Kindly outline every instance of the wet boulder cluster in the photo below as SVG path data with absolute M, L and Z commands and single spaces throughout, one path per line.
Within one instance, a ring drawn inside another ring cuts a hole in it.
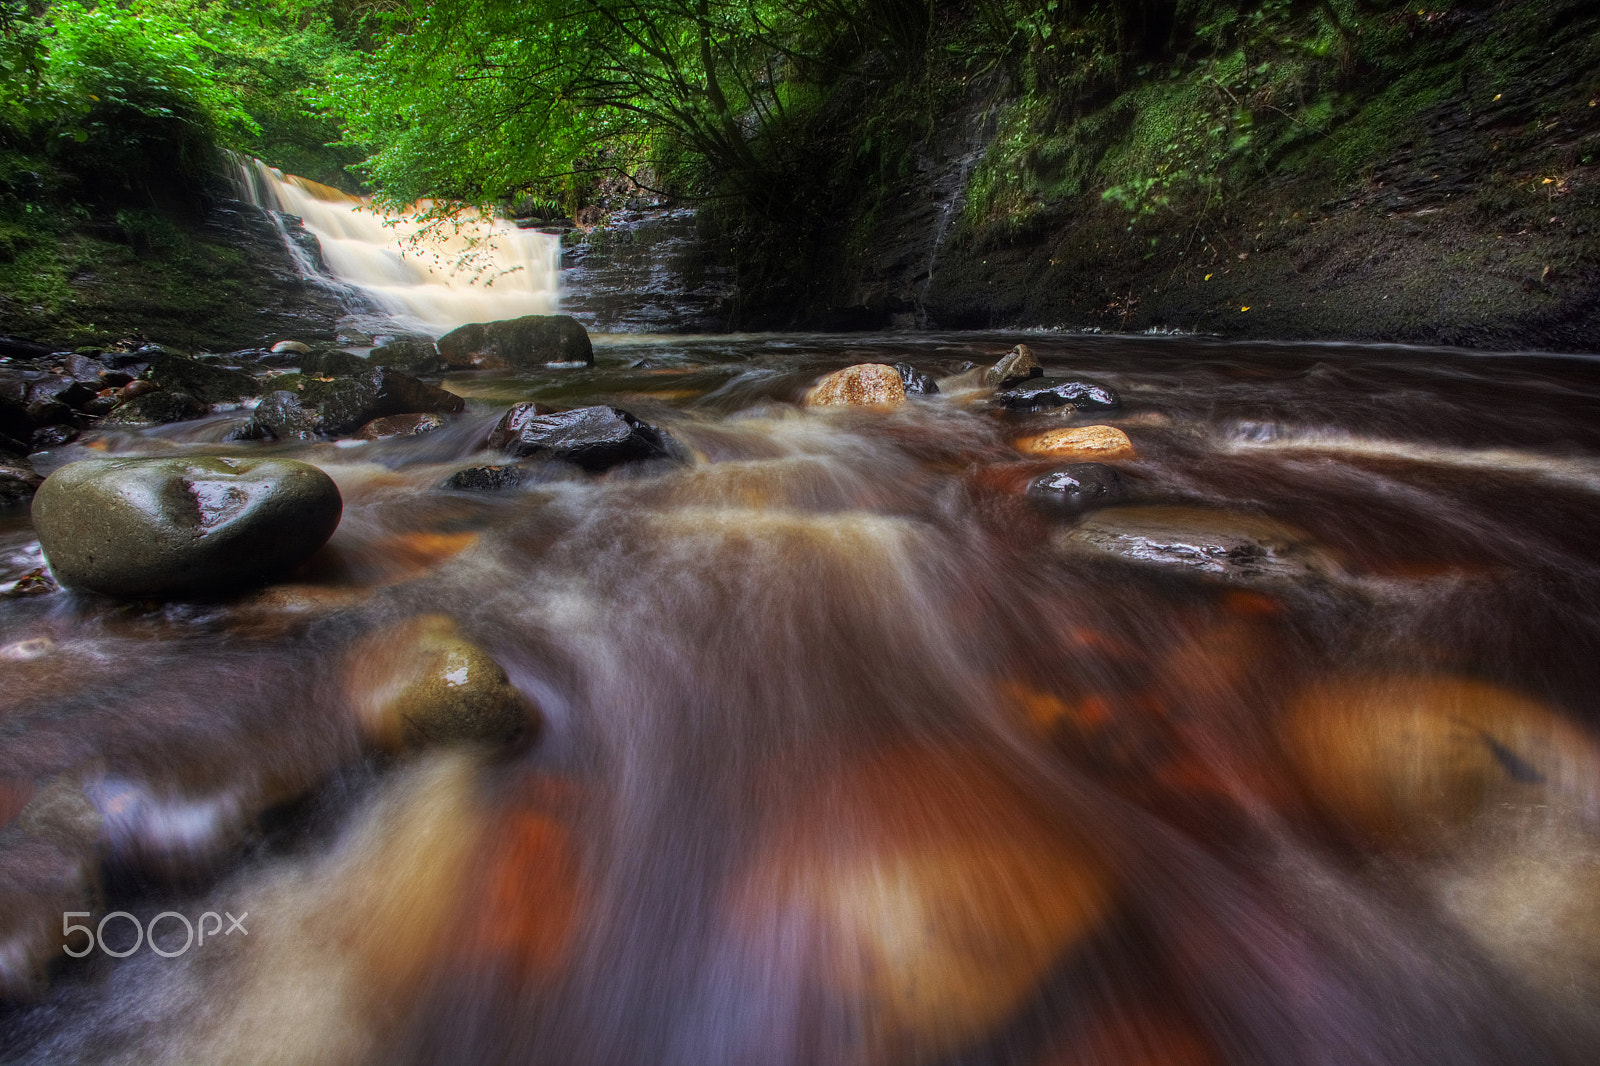
M 990 366 L 972 366 L 938 379 L 910 364 L 855 364 L 824 376 L 803 395 L 804 406 L 823 410 L 842 407 L 890 411 L 912 400 L 936 397 L 988 413 L 1000 422 L 1030 473 L 1021 492 L 1044 516 L 1063 522 L 1050 543 L 1062 557 L 1109 560 L 1201 580 L 1269 586 L 1278 590 L 1340 587 L 1346 593 L 1358 590 L 1359 583 L 1345 572 L 1335 555 L 1293 526 L 1263 517 L 1244 516 L 1163 497 L 1126 466 L 1140 457 L 1125 429 L 1094 420 L 1122 413 L 1122 397 L 1108 384 L 1048 372 L 1026 343 L 1014 346 Z

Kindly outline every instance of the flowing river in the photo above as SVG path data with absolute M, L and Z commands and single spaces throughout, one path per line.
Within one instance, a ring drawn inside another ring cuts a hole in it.
M 597 337 L 595 368 L 449 375 L 468 409 L 433 434 L 366 443 L 221 443 L 246 412 L 145 430 L 101 430 L 50 456 L 270 453 L 315 463 L 338 482 L 345 514 L 332 540 L 292 581 L 220 601 L 122 603 L 66 592 L 0 601 L 0 822 L 64 773 L 98 796 L 101 886 L 77 896 L 19 844 L 4 853 L 0 908 L 119 916 L 84 959 L 61 958 L 47 985 L 0 1008 L 0 1060 L 11 1063 L 959 1064 L 963 1066 L 1593 1063 L 1600 1041 L 1600 382 L 1594 357 L 982 332 L 869 336 Z M 540 733 L 512 751 L 370 755 L 355 725 L 365 638 L 415 614 L 444 614 L 495 658 L 543 719 Z M 669 431 L 691 456 L 590 474 L 552 463 L 499 493 L 441 489 L 451 472 L 482 463 L 485 434 L 511 402 L 612 403 Z M 885 410 L 805 410 L 795 402 L 820 375 L 852 363 L 905 361 L 936 377 L 992 362 L 1024 339 L 1048 368 L 1114 386 L 1124 406 L 1107 418 L 1003 411 L 955 390 Z M 1136 446 L 1121 507 L 1076 517 L 1023 491 L 1052 466 L 1013 449 L 1016 437 L 1090 421 L 1121 426 Z M 1181 532 L 1084 547 L 1071 530 L 1131 504 Z M 27 518 L 0 518 L 0 581 L 41 565 Z M 1277 570 L 1234 541 L 1214 546 L 1219 526 L 1286 547 Z M 209 935 L 187 946 L 182 918 Z

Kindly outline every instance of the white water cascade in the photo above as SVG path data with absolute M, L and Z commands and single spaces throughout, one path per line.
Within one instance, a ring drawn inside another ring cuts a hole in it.
M 414 216 L 384 214 L 368 200 L 273 168 L 257 159 L 237 159 L 241 191 L 249 201 L 266 210 L 297 216 L 319 241 L 326 269 L 339 280 L 360 289 L 404 326 L 437 335 L 464 324 L 558 311 L 560 238 L 465 212 L 427 235 Z M 288 244 L 306 274 L 314 276 L 317 267 L 305 251 L 289 239 Z

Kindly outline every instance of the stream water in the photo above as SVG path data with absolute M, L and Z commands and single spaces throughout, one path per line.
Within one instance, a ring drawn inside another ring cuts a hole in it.
M 139 946 L 129 919 L 103 927 L 109 950 L 62 962 L 38 996 L 0 1007 L 0 1060 L 10 1063 L 1068 1064 L 1588 1064 L 1600 1047 L 1600 784 L 1600 378 L 1594 358 L 1159 338 L 909 334 L 884 336 L 597 337 L 595 368 L 450 376 L 468 411 L 430 435 L 358 444 L 220 444 L 243 413 L 161 428 L 92 434 L 39 465 L 101 454 L 251 451 L 304 458 L 333 475 L 346 506 L 335 538 L 293 582 L 223 602 L 121 604 L 64 592 L 0 602 L 0 821 L 53 774 L 90 774 L 102 799 L 103 894 L 77 909 L 7 869 L 8 905 L 154 916 L 245 915 L 246 929 L 187 948 L 176 918 Z M 1003 412 L 955 393 L 883 410 L 804 410 L 794 403 L 818 375 L 854 362 L 906 360 L 935 375 L 994 360 L 1020 338 L 1057 370 L 1115 386 L 1139 459 L 1120 465 L 1136 500 L 1293 525 L 1328 562 L 1317 579 L 1244 582 L 1060 547 L 1072 518 L 1031 502 L 1022 488 L 1052 464 L 1025 458 L 1010 442 L 1073 417 Z M 417 613 L 445 613 L 494 656 L 545 719 L 536 741 L 509 754 L 367 755 L 351 714 L 352 655 L 365 635 Z M 694 457 L 589 475 L 553 464 L 497 494 L 439 489 L 450 472 L 482 462 L 485 433 L 508 404 L 611 402 L 667 429 Z M 0 581 L 40 565 L 25 517 L 0 526 Z

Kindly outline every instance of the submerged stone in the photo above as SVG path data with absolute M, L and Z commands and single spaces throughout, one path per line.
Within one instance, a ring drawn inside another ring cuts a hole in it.
M 804 406 L 855 406 L 888 407 L 899 405 L 905 401 L 907 392 L 900 373 L 893 367 L 885 364 L 868 363 L 853 366 L 828 374 L 817 382 L 805 395 Z
M 437 352 L 451 366 L 469 368 L 519 368 L 555 363 L 594 363 L 592 344 L 585 327 L 569 315 L 529 315 L 521 318 L 465 325 L 447 333 L 437 341 Z
M 1067 465 L 1034 478 L 1027 487 L 1026 494 L 1031 499 L 1065 511 L 1078 512 L 1094 506 L 1116 502 L 1126 497 L 1128 493 L 1127 483 L 1114 468 L 1099 463 L 1078 463 Z
M 333 480 L 315 466 L 287 459 L 187 457 L 83 460 L 60 468 L 42 484 L 33 502 L 34 526 L 51 569 L 64 585 L 123 597 L 202 594 L 264 582 L 287 573 L 328 541 L 339 521 L 343 503 Z
M 489 465 L 470 468 L 455 472 L 442 483 L 441 487 L 447 489 L 478 491 L 495 491 L 518 487 L 524 480 L 527 472 L 517 465 Z
M 1328 553 L 1299 530 L 1271 519 L 1202 507 L 1176 506 L 1125 506 L 1098 511 L 1058 536 L 1055 544 L 1064 550 L 1112 555 L 1131 562 L 1192 571 L 1232 581 L 1249 582 L 1296 582 L 1337 578 L 1340 567 Z
M 817 1051 L 817 1061 L 859 1065 L 939 1061 L 1001 1027 L 1036 991 L 1048 972 L 1088 938 L 1108 917 L 1116 891 L 1115 876 L 1087 840 L 1076 836 L 988 759 L 963 750 L 906 747 L 877 753 L 825 779 L 780 817 L 735 897 L 735 918 L 762 959 L 803 959 L 810 971 L 796 976 L 849 1021 Z
M 608 406 L 590 406 L 556 413 L 536 403 L 524 403 L 513 406 L 492 430 L 488 440 L 489 448 L 515 456 L 568 461 L 594 472 L 624 463 L 669 455 L 666 438 L 660 430 L 635 418 L 628 412 Z
M 348 677 L 349 693 L 363 734 L 376 746 L 390 751 L 453 743 L 507 744 L 538 728 L 538 714 L 509 680 L 503 670 L 486 651 L 465 638 L 449 616 L 431 614 L 415 617 L 367 638 L 352 652 Z
M 1382 843 L 1433 847 L 1444 831 L 1460 826 L 1496 804 L 1536 805 L 1551 812 L 1593 811 L 1600 796 L 1600 747 L 1588 731 L 1532 699 L 1497 686 L 1465 678 L 1404 675 L 1336 678 L 1316 683 L 1296 695 L 1279 723 L 1279 735 L 1290 763 L 1317 809 L 1351 833 Z

